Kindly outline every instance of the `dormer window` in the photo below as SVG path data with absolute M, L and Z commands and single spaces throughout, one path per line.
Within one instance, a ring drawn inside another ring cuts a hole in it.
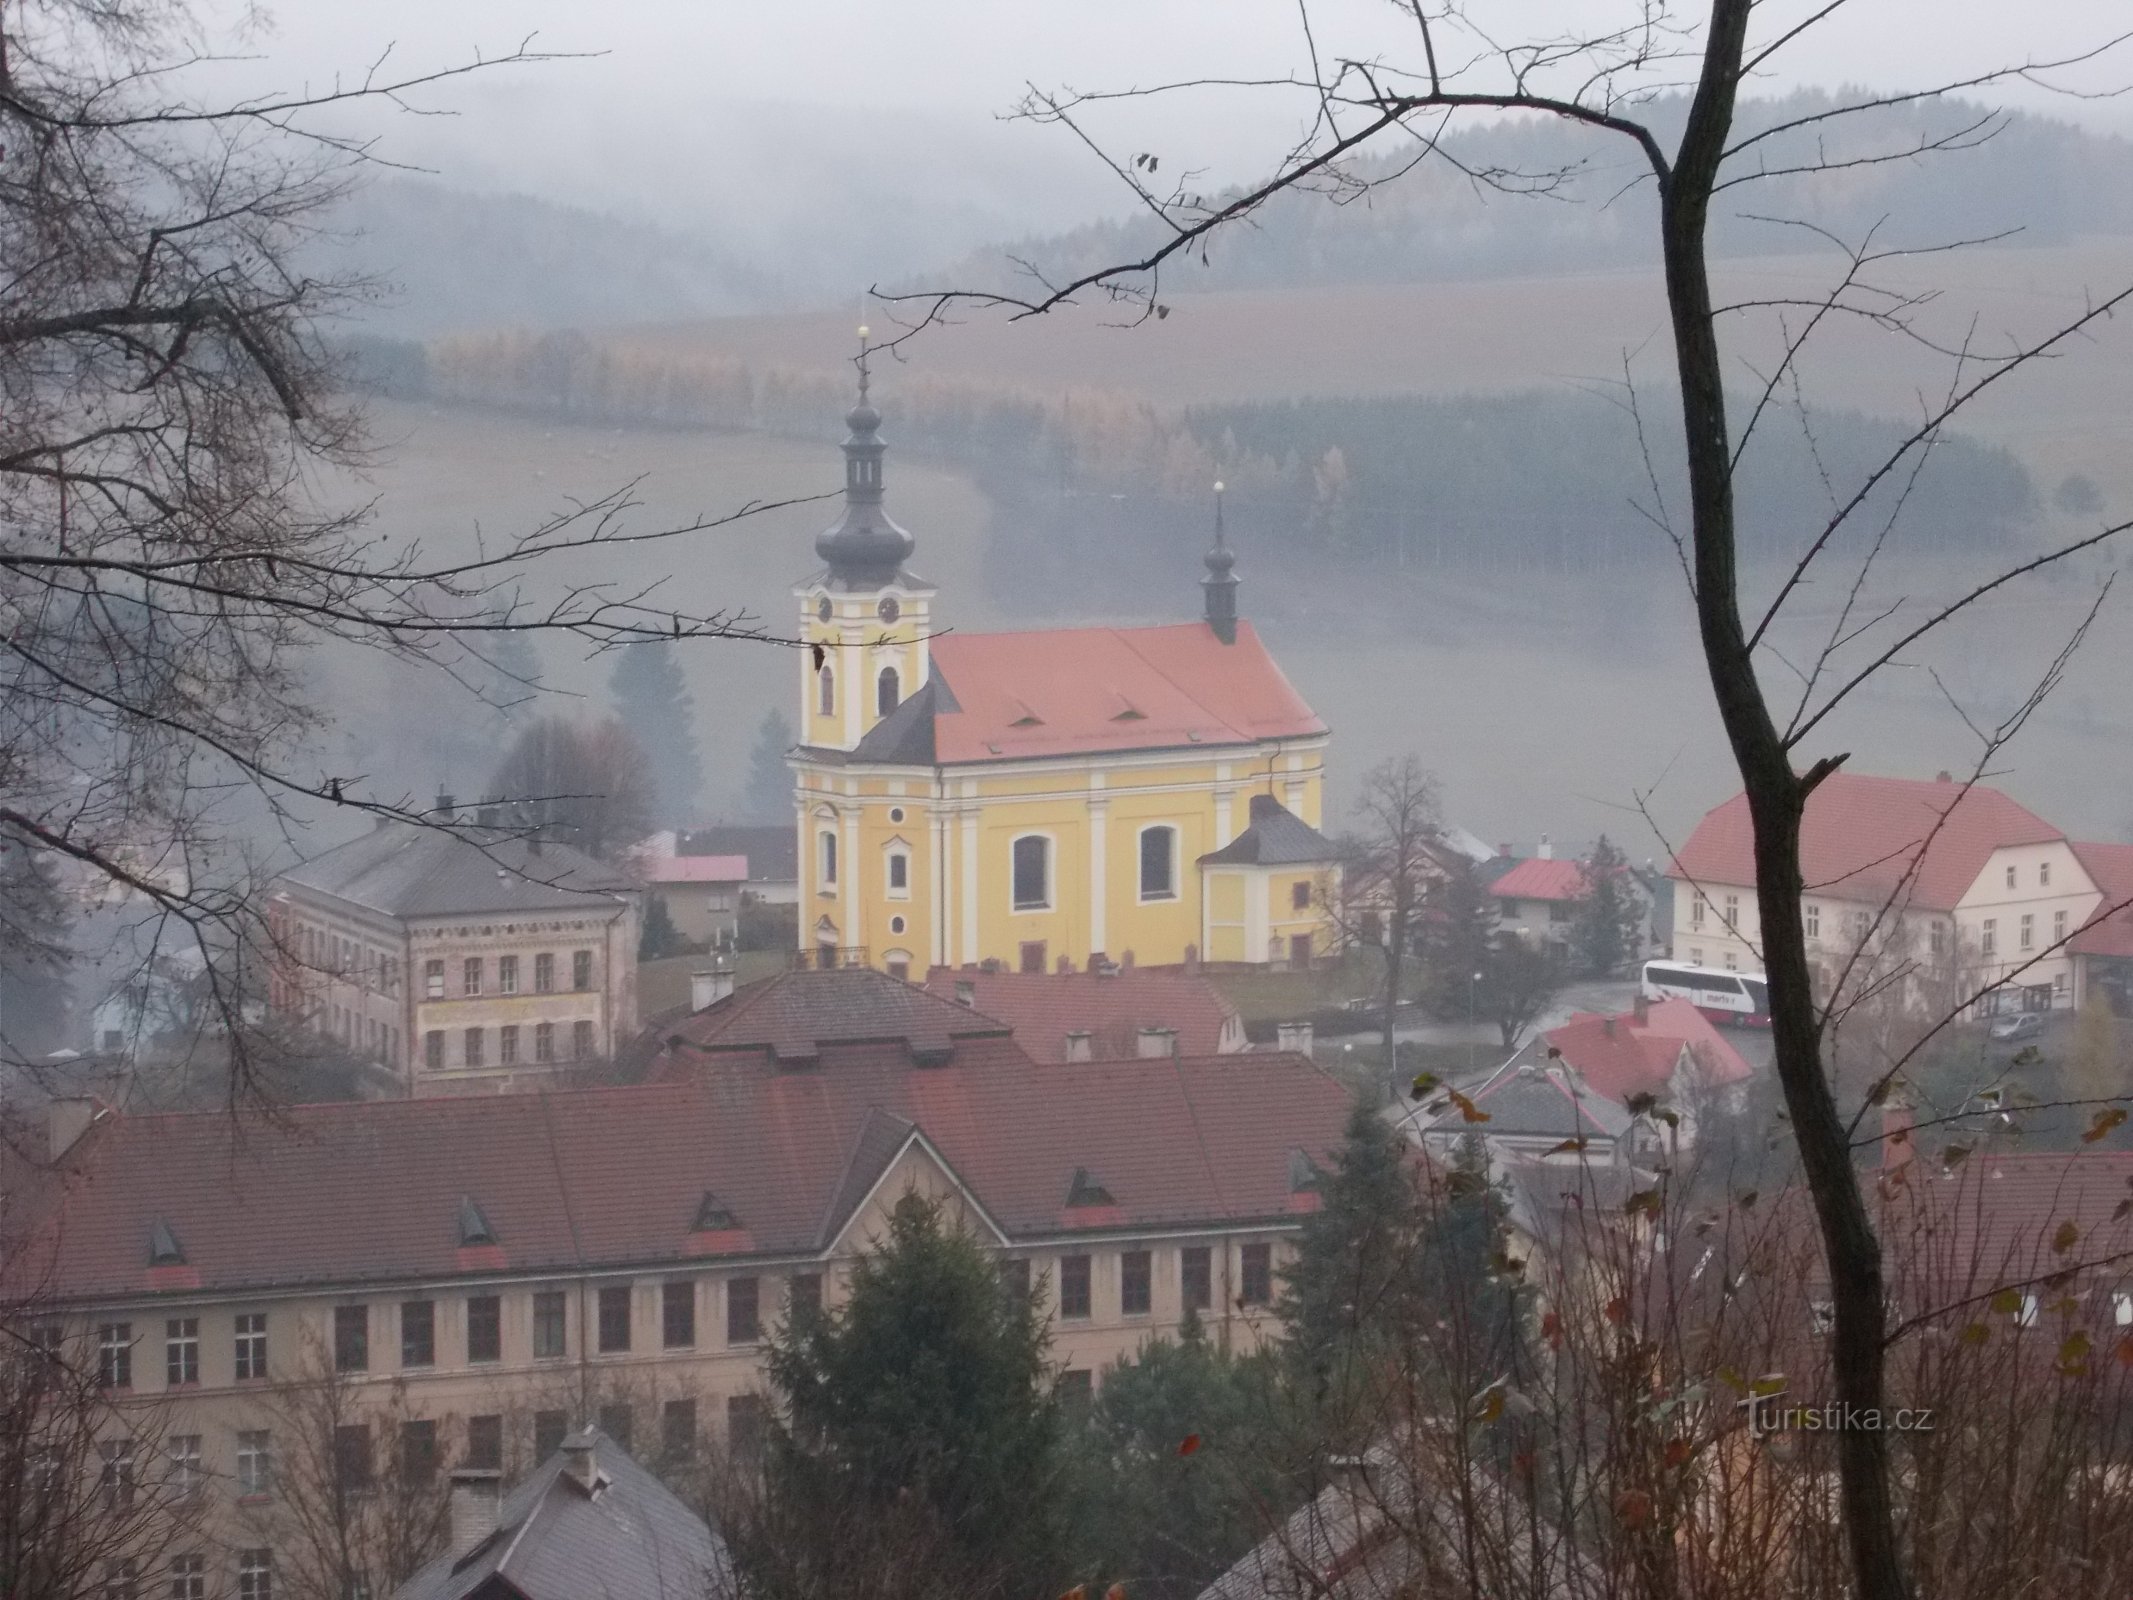
M 1068 1209 L 1115 1206 L 1117 1202 L 1109 1190 L 1087 1168 L 1077 1168 L 1071 1181 L 1065 1203 Z
M 468 1195 L 462 1195 L 457 1217 L 458 1244 L 462 1248 L 493 1246 L 498 1242 L 494 1231 L 481 1206 Z
M 714 1192 L 707 1190 L 702 1194 L 693 1223 L 693 1230 L 699 1232 L 719 1232 L 736 1230 L 741 1226 L 738 1217 Z

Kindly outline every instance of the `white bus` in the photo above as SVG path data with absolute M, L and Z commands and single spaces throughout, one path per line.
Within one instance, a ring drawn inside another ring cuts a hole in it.
M 1687 999 L 1716 1024 L 1744 1027 L 1767 1027 L 1769 1023 L 1767 984 L 1764 974 L 1730 972 L 1669 961 L 1649 961 L 1642 968 L 1642 991 L 1647 1000 Z

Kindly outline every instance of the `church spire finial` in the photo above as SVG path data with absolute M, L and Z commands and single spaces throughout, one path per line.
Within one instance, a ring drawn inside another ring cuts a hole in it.
M 869 330 L 861 325 L 857 357 L 857 399 L 845 418 L 849 432 L 842 449 L 846 460 L 845 509 L 838 522 L 817 538 L 816 547 L 835 583 L 854 588 L 875 588 L 896 580 L 901 562 L 912 552 L 913 539 L 882 510 L 884 444 L 880 436 L 881 413 L 870 402 Z
M 1234 574 L 1235 556 L 1227 545 L 1224 518 L 1224 484 L 1219 481 L 1214 484 L 1215 510 L 1214 543 L 1203 559 L 1209 575 L 1202 582 L 1206 622 L 1224 644 L 1235 643 L 1238 616 L 1236 594 L 1238 581 Z
M 862 323 L 857 329 L 859 347 L 856 359 L 858 378 L 858 400 L 861 405 L 867 404 L 870 379 L 868 360 L 871 348 L 869 343 L 870 328 Z

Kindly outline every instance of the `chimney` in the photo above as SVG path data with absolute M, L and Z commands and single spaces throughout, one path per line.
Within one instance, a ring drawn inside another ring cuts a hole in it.
M 1073 1030 L 1065 1035 L 1065 1060 L 1070 1063 L 1091 1061 L 1093 1057 L 1093 1036 L 1088 1030 Z
M 973 980 L 957 979 L 954 988 L 954 997 L 957 1004 L 970 1008 L 975 1007 L 975 985 Z
M 101 1116 L 102 1110 L 92 1097 L 62 1097 L 53 1099 L 48 1109 L 48 1127 L 51 1159 L 58 1160 L 80 1140 Z
M 1634 1024 L 1640 1028 L 1648 1022 L 1650 1001 L 1641 986 L 1635 996 L 1633 1003 Z
M 1616 1034 L 1616 1017 L 1611 1014 L 1603 1018 L 1603 1028 L 1605 1036 L 1612 1040 Z
M 599 1480 L 593 1434 L 588 1430 L 575 1433 L 566 1438 L 560 1446 L 563 1462 L 563 1473 L 590 1492 L 598 1488 Z
M 1882 1135 L 1881 1161 L 1884 1169 L 1891 1170 L 1901 1168 L 1909 1163 L 1914 1153 L 1913 1114 L 1903 1090 L 1892 1085 L 1882 1105 L 1881 1115 Z
M 1540 835 L 1535 858 L 1542 860 L 1554 860 L 1553 846 L 1549 835 L 1545 833 Z
M 1950 783 L 1953 781 L 1951 772 L 1947 770 L 1942 770 L 1936 773 L 1936 781 L 1940 783 Z
M 452 821 L 456 813 L 455 798 L 450 792 L 439 791 L 436 798 L 435 809 L 441 820 Z
M 455 1560 L 464 1557 L 494 1533 L 498 1525 L 501 1497 L 501 1473 L 495 1470 L 462 1467 L 451 1471 L 449 1494 L 449 1552 Z
M 1278 1022 L 1276 1029 L 1277 1048 L 1282 1051 L 1309 1055 L 1313 1049 L 1314 1026 L 1311 1021 Z
M 1176 1055 L 1177 1030 L 1163 1027 L 1144 1027 L 1139 1030 L 1137 1055 L 1143 1058 L 1162 1058 Z
M 729 997 L 734 989 L 734 975 L 730 966 L 722 965 L 714 968 L 692 972 L 690 976 L 691 988 L 691 1010 L 700 1012 Z

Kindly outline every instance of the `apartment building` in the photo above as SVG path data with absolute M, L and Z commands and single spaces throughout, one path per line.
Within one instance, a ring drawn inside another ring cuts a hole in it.
M 1002 1023 L 867 970 L 802 974 L 738 994 L 724 1034 L 683 1021 L 654 1064 L 659 1080 L 636 1086 L 301 1107 L 254 1126 L 220 1115 L 122 1116 L 68 1101 L 54 1108 L 52 1160 L 7 1173 L 10 1193 L 40 1197 L 50 1313 L 111 1389 L 153 1414 L 210 1503 L 199 1560 L 227 1575 L 291 1538 L 276 1474 L 318 1441 L 291 1436 L 290 1395 L 338 1384 L 410 1460 L 523 1471 L 583 1422 L 650 1459 L 703 1442 L 744 1445 L 760 1423 L 762 1341 L 795 1300 L 837 1302 L 849 1267 L 906 1192 L 930 1195 L 997 1252 L 1009 1282 L 1039 1285 L 1068 1384 L 1093 1391 L 1104 1368 L 1195 1311 L 1215 1338 L 1248 1347 L 1270 1328 L 1279 1272 L 1347 1113 L 1347 1093 L 1300 1057 L 1275 1053 L 1034 1064 Z
M 1800 911 L 1811 954 L 1830 975 L 1865 944 L 1878 960 L 1907 962 L 1918 974 L 1945 976 L 1967 992 L 2003 983 L 1986 1008 L 2047 1009 L 2085 1004 L 2093 992 L 2125 1010 L 2133 985 L 2133 918 L 2122 908 L 2133 895 L 2133 847 L 2080 843 L 1995 788 L 1955 782 L 1947 772 L 1928 782 L 1840 772 L 1823 781 L 1809 800 L 1802 828 L 1803 893 Z M 1729 970 L 1760 971 L 1760 909 L 1754 884 L 1753 833 L 1744 796 L 1735 797 L 1706 815 L 1675 857 L 1673 953 L 1687 962 Z
M 449 828 L 387 823 L 280 876 L 267 903 L 278 958 L 268 994 L 271 1013 L 324 1034 L 377 1066 L 381 1080 L 408 1096 L 495 1092 L 553 1081 L 574 1068 L 610 1059 L 637 1031 L 636 956 L 641 929 L 641 890 L 633 880 L 567 846 L 490 827 L 454 822 Z

